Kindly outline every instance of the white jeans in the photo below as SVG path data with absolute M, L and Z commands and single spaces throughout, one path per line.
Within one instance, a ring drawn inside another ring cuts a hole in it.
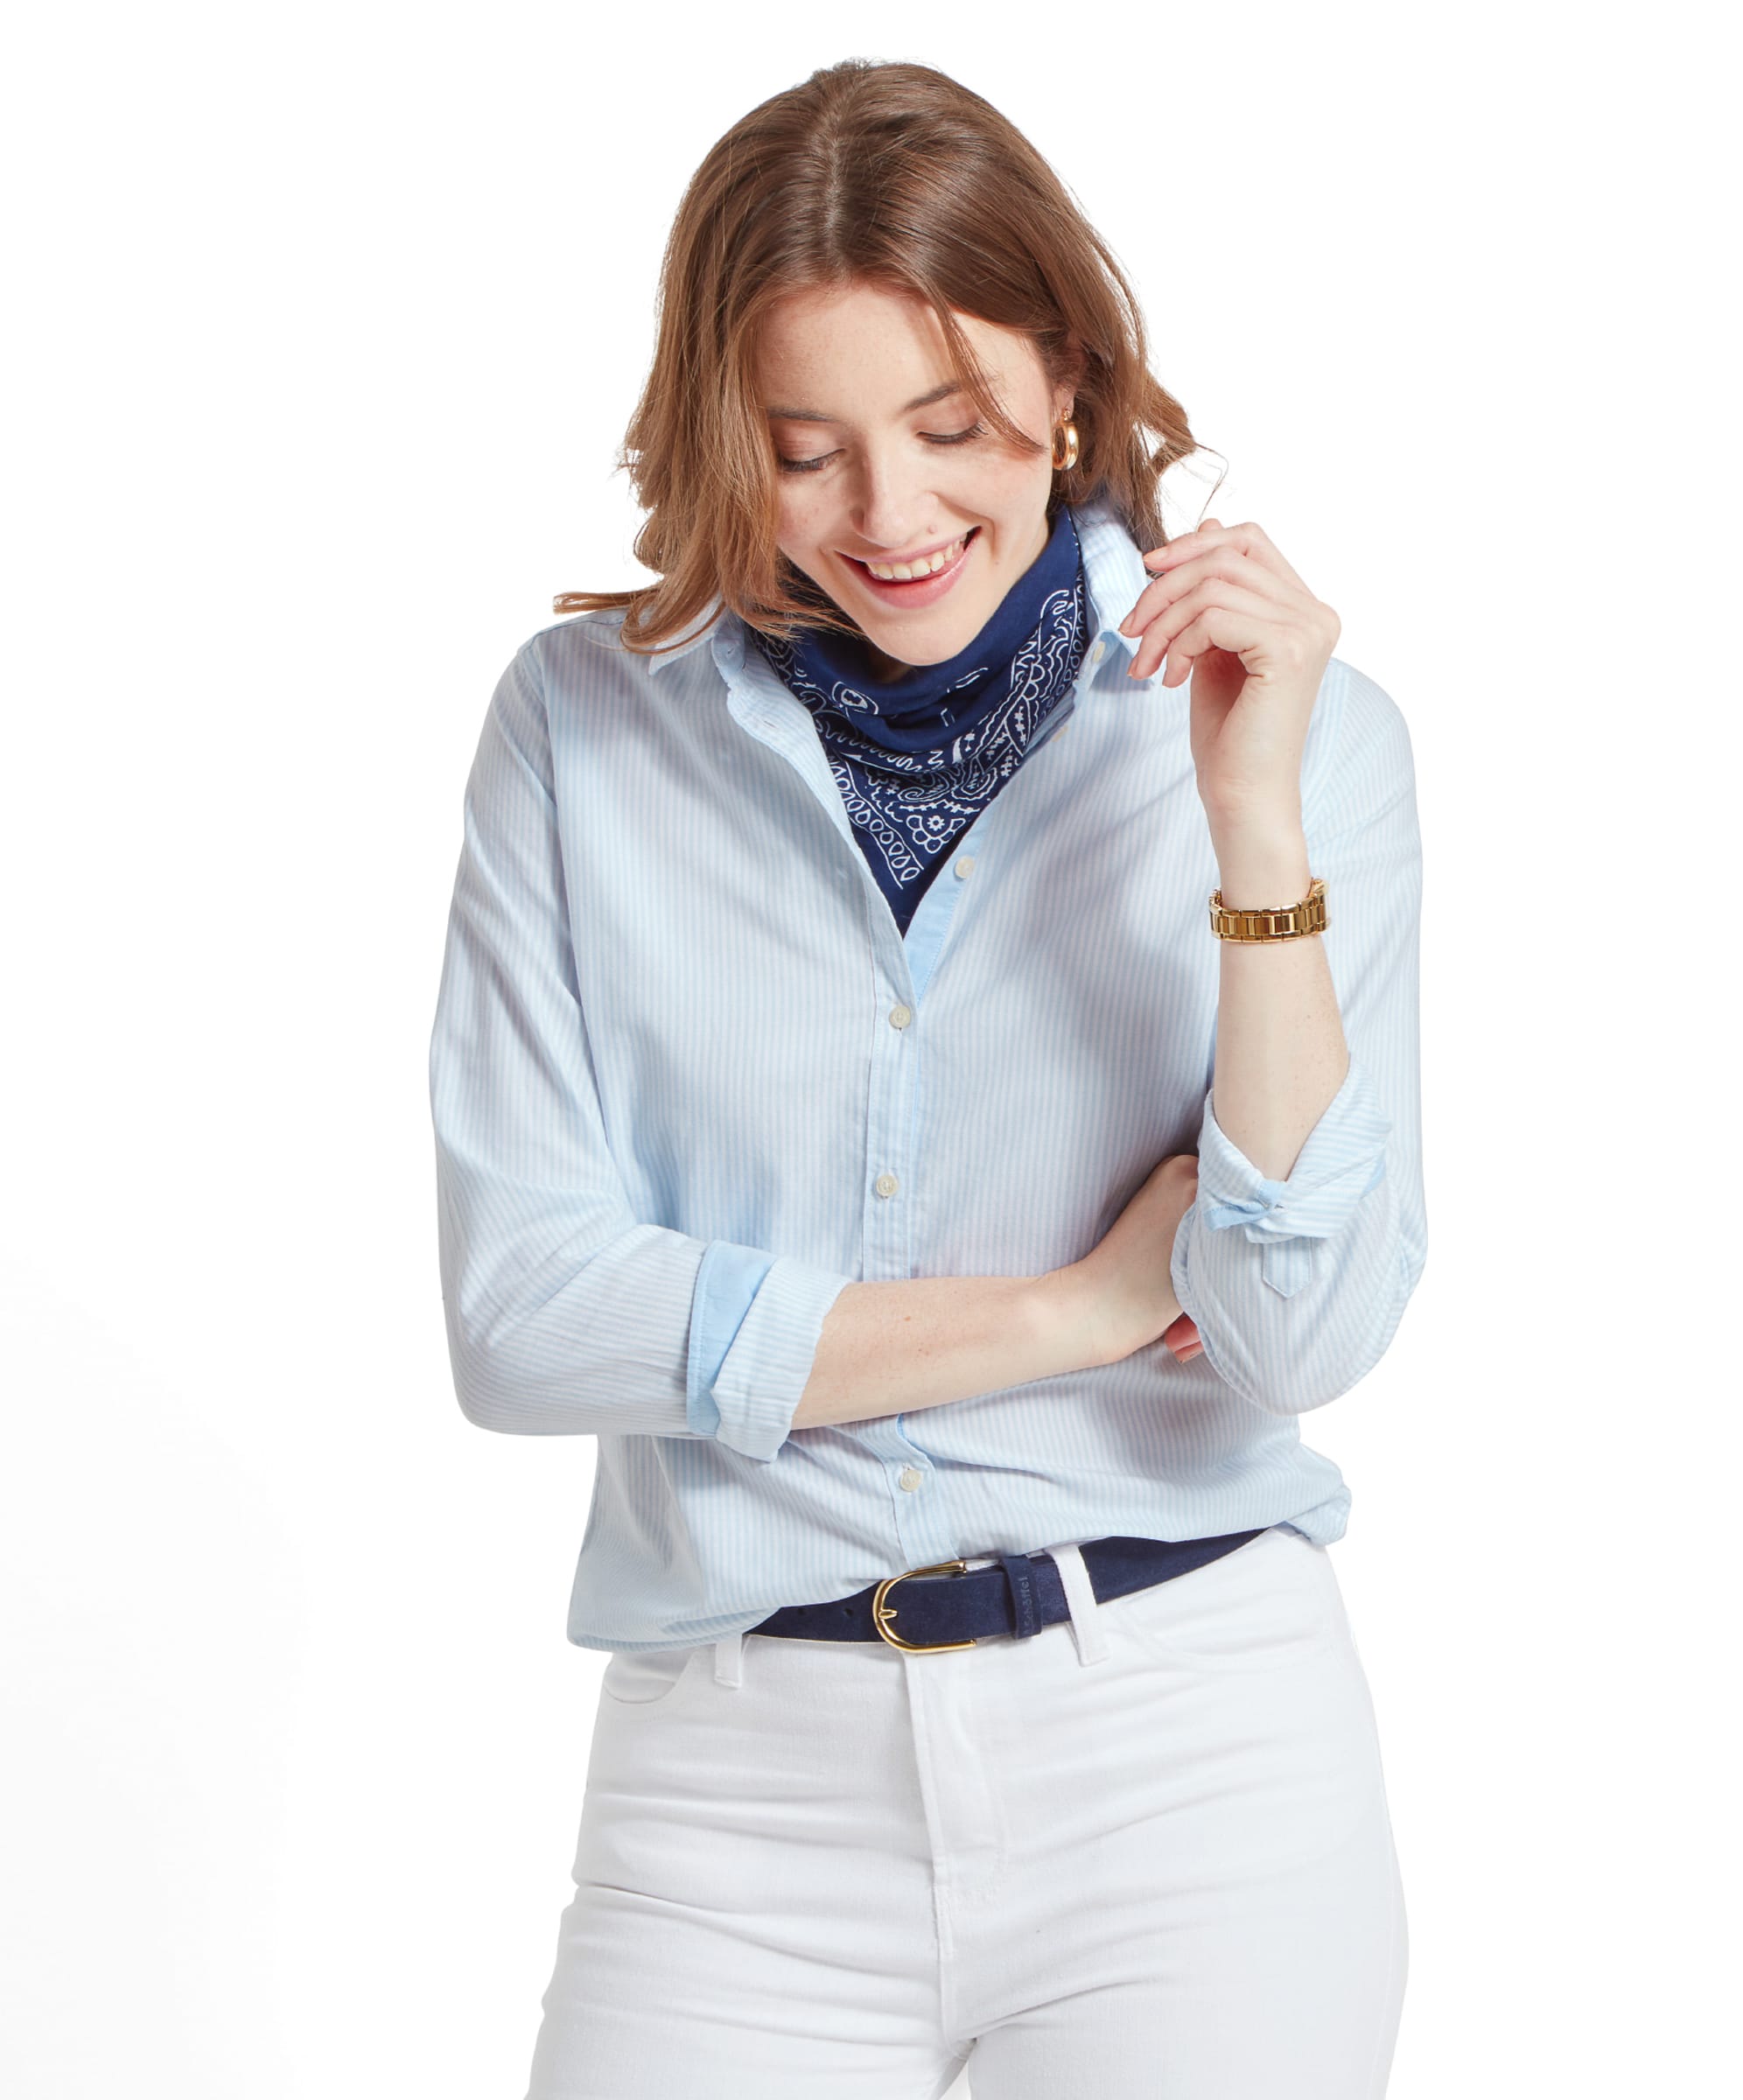
M 889 1645 L 746 1635 L 669 1654 L 613 1653 L 603 1676 L 573 1876 L 534 2056 L 528 2100 L 939 2100 L 963 2069 L 976 2100 L 1378 2100 L 1388 2081 L 1406 1980 L 1407 1924 L 1370 1698 L 1327 1550 L 1278 1526 L 1213 1563 L 1098 1606 L 1077 1544 L 1053 1546 L 1074 1616 L 1027 1639 L 995 1635 L 966 1650 L 907 1655 Z

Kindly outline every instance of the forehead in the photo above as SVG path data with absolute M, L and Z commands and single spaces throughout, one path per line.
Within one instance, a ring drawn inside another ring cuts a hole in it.
M 830 418 L 906 411 L 915 396 L 934 392 L 956 376 L 942 328 L 931 307 L 919 297 L 863 286 L 789 294 L 768 312 L 758 337 L 756 364 L 764 402 L 770 410 L 795 408 L 822 411 Z M 1020 372 L 1023 354 L 1034 355 L 1022 337 L 975 317 L 952 310 L 984 374 L 993 385 Z

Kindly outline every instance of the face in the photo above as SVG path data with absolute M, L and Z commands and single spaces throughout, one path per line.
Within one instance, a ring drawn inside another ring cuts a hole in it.
M 970 396 L 953 389 L 948 351 L 936 317 L 924 302 L 860 284 L 844 291 L 794 294 L 773 310 L 759 343 L 758 380 L 778 460 L 780 551 L 864 631 L 885 673 L 942 662 L 965 649 L 1047 543 L 1046 509 L 1052 486 L 1051 433 L 1073 404 L 1069 388 L 1050 388 L 1038 354 L 1026 337 L 962 313 L 956 316 L 1005 415 L 1044 449 L 1026 457 L 980 424 Z M 901 562 L 907 574 L 883 580 L 875 570 Z

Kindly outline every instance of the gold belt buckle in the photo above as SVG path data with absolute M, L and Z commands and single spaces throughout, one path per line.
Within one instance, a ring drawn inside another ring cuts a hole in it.
M 874 1626 L 880 1637 L 889 1644 L 906 1652 L 946 1652 L 972 1648 L 977 1642 L 974 1640 L 930 1644 L 908 1642 L 890 1630 L 889 1622 L 894 1619 L 897 1607 L 886 1605 L 885 1600 L 896 1583 L 913 1576 L 925 1576 L 966 1573 L 967 1561 L 961 1559 L 910 1570 L 880 1582 L 875 1593 L 872 1611 Z

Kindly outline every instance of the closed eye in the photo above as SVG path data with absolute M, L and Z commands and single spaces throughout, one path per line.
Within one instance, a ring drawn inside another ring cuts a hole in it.
M 964 444 L 984 435 L 984 425 L 977 422 L 965 430 L 952 434 L 921 434 L 923 442 L 937 445 L 947 445 Z M 777 464 L 782 472 L 816 472 L 837 455 L 831 452 L 797 461 L 778 456 Z

